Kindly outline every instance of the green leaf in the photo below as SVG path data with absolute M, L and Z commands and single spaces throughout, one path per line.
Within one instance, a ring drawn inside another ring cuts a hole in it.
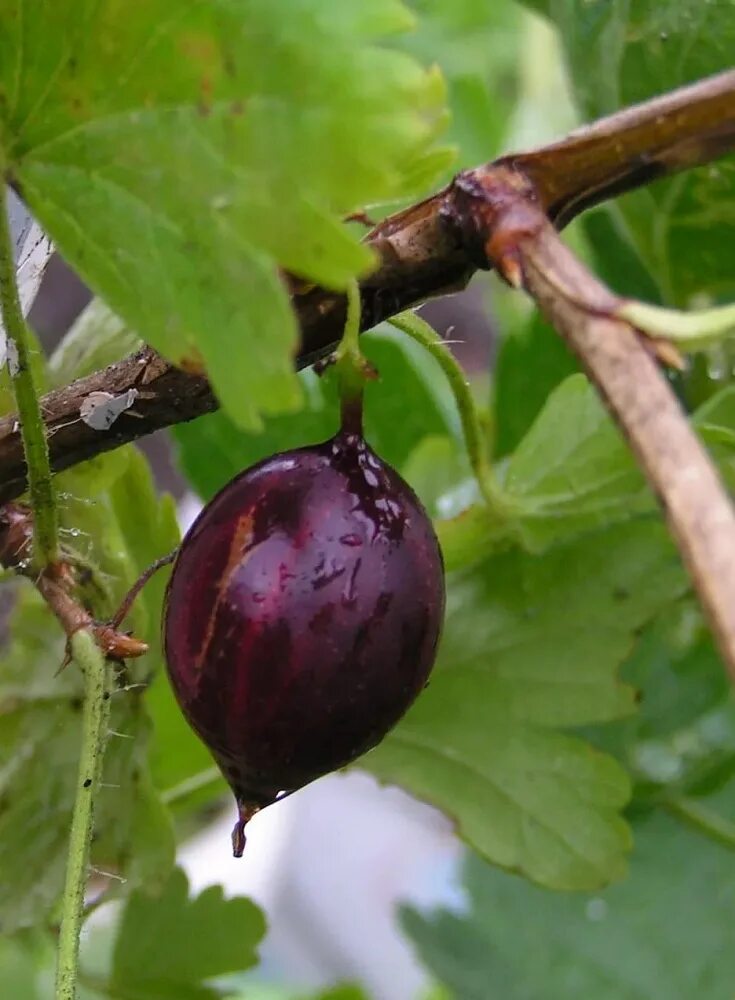
M 0 868 L 4 873 L 0 890 L 0 926 L 6 931 L 50 920 L 62 888 L 70 819 L 75 794 L 80 738 L 80 716 L 83 685 L 75 664 L 56 676 L 64 654 L 64 639 L 43 602 L 27 586 L 21 594 L 11 622 L 11 646 L 5 653 L 0 678 L 0 841 Z M 106 872 L 120 873 L 132 883 L 154 884 L 165 876 L 174 859 L 171 827 L 151 788 L 146 769 L 147 720 L 139 693 L 127 692 L 114 695 L 110 737 L 104 763 L 103 784 L 96 801 L 92 865 Z
M 362 989 L 357 985 L 351 984 L 344 984 L 325 990 L 314 997 L 314 1000 L 366 1000 L 366 995 Z
M 583 214 L 578 221 L 584 234 L 592 265 L 597 276 L 620 295 L 652 302 L 660 301 L 661 291 L 632 244 L 617 202 L 613 200 Z
M 100 300 L 96 299 L 89 303 L 63 338 L 49 360 L 49 373 L 54 386 L 64 386 L 76 379 L 93 373 L 123 358 L 141 346 L 141 339 Z
M 136 448 L 125 448 L 64 473 L 57 481 L 65 494 L 64 521 L 79 538 L 93 544 L 92 557 L 108 587 L 107 606 L 110 612 L 116 608 L 139 575 L 159 557 L 173 550 L 179 540 L 179 531 L 172 497 L 157 497 L 146 460 Z M 157 789 L 165 790 L 187 777 L 212 766 L 209 754 L 187 725 L 175 700 L 166 673 L 162 668 L 161 629 L 164 591 L 170 570 L 164 567 L 150 579 L 139 596 L 127 621 L 135 635 L 149 644 L 150 652 L 143 657 L 128 663 L 129 682 L 146 684 L 145 709 L 153 724 L 149 745 L 148 760 L 153 783 Z
M 614 753 L 634 777 L 636 801 L 660 802 L 662 798 L 708 794 L 726 783 L 735 771 L 735 712 L 726 671 L 692 598 L 687 598 L 678 605 L 665 610 L 643 632 L 632 654 L 621 669 L 622 677 L 636 688 L 639 706 L 637 714 L 610 727 L 587 729 L 584 734 L 599 748 Z
M 634 521 L 552 549 L 538 557 L 510 551 L 449 576 L 447 618 L 437 666 L 428 689 L 386 740 L 360 763 L 382 780 L 399 785 L 443 809 L 455 819 L 460 835 L 492 862 L 554 888 L 592 888 L 622 876 L 630 835 L 619 814 L 629 794 L 628 778 L 616 762 L 560 729 L 620 718 L 634 709 L 633 691 L 618 684 L 615 671 L 630 651 L 637 630 L 685 589 L 684 573 L 662 525 Z
M 247 969 L 258 961 L 256 949 L 265 932 L 265 920 L 252 901 L 239 897 L 225 900 L 221 886 L 211 886 L 196 897 L 189 897 L 186 875 L 176 868 L 161 892 L 154 897 L 137 890 L 131 895 L 124 910 L 115 944 L 110 985 L 113 995 L 133 996 L 137 1000 L 157 1000 L 161 998 L 205 998 L 216 995 L 204 987 L 207 981 L 231 972 Z
M 493 555 L 499 548 L 503 549 L 507 547 L 507 537 L 503 531 L 500 537 L 500 547 L 496 527 L 486 506 L 481 502 L 473 502 L 466 507 L 467 493 L 471 501 L 475 495 L 475 482 L 468 481 L 439 499 L 439 503 L 449 508 L 447 520 L 435 520 L 434 525 L 440 544 L 445 566 L 447 572 L 465 568 Z M 453 509 L 456 504 L 465 501 L 463 508 L 458 512 Z
M 545 892 L 495 870 L 473 857 L 468 861 L 464 879 L 470 899 L 470 910 L 462 915 L 443 911 L 427 916 L 404 909 L 401 921 L 427 967 L 461 1000 L 670 1000 L 674 997 L 731 1000 L 735 969 L 735 951 L 732 947 L 732 911 L 735 904 L 735 871 L 731 853 L 681 828 L 665 816 L 655 815 L 640 820 L 635 826 L 635 846 L 629 877 L 621 884 L 592 895 L 562 895 Z
M 526 433 L 542 408 L 550 393 L 562 380 L 577 370 L 578 366 L 558 333 L 536 313 L 520 332 L 503 337 L 494 372 L 494 424 L 496 428 L 495 453 L 498 458 L 514 450 Z
M 205 500 L 209 499 L 228 482 L 245 468 L 274 453 L 325 440 L 335 432 L 338 420 L 336 395 L 331 384 L 327 386 L 311 369 L 299 373 L 304 401 L 303 409 L 297 414 L 268 417 L 259 433 L 250 433 L 239 428 L 224 411 L 220 410 L 188 423 L 176 425 L 173 429 L 179 465 L 194 490 Z
M 577 374 L 566 379 L 551 393 L 532 427 L 518 446 L 505 471 L 504 487 L 517 509 L 517 529 L 524 544 L 530 551 L 537 551 L 565 538 L 656 510 L 655 501 L 623 438 L 607 413 L 597 394 L 583 375 Z M 708 445 L 727 483 L 735 486 L 735 393 L 727 387 L 713 397 L 693 415 L 692 422 Z
M 367 1000 L 367 996 L 359 986 L 351 984 L 341 984 L 317 993 L 307 993 L 301 990 L 267 984 L 248 978 L 247 983 L 242 992 L 227 994 L 226 1000 Z
M 484 0 L 414 0 L 411 4 L 418 17 L 416 29 L 401 40 L 401 47 L 420 58 L 425 63 L 437 62 L 447 80 L 449 107 L 452 114 L 447 138 L 458 147 L 458 168 L 473 166 L 499 155 L 514 108 L 519 85 L 519 65 L 522 40 L 520 12 L 516 4 L 503 0 L 489 4 Z
M 367 439 L 384 460 L 396 468 L 402 468 L 413 450 L 426 436 L 444 434 L 452 437 L 458 449 L 464 448 L 455 401 L 441 368 L 423 347 L 405 335 L 387 326 L 381 326 L 361 340 L 365 355 L 378 370 L 379 378 L 365 387 L 365 431 Z
M 575 95 L 585 117 L 591 119 L 732 67 L 732 52 L 735 47 L 735 23 L 729 3 L 690 0 L 549 0 L 549 11 L 559 28 L 568 55 Z M 713 164 L 649 186 L 620 199 L 616 207 L 617 218 L 661 289 L 665 302 L 685 305 L 693 295 L 708 294 L 716 298 L 735 298 L 735 245 L 731 239 L 732 219 L 735 208 L 735 159 L 729 157 Z M 603 242 L 596 253 L 613 257 L 618 251 L 614 245 L 608 251 Z
M 421 499 L 431 517 L 448 517 L 458 512 L 454 506 L 461 504 L 460 510 L 466 508 L 466 495 L 473 499 L 478 489 L 470 471 L 468 458 L 464 449 L 458 446 L 456 441 L 446 436 L 431 435 L 423 438 L 410 454 L 402 470 L 404 476 Z M 460 494 L 456 499 L 456 505 L 453 501 L 456 493 Z
M 212 779 L 214 763 L 209 751 L 189 726 L 177 702 L 165 671 L 160 671 L 146 694 L 146 706 L 153 722 L 154 732 L 150 756 L 151 773 L 155 785 L 167 801 L 174 792 L 174 804 L 187 810 L 211 801 L 218 796 L 230 793 L 223 779 Z M 203 775 L 206 779 L 202 789 L 188 790 L 190 780 Z
M 667 609 L 660 622 L 644 634 L 633 657 L 625 666 L 623 676 L 640 690 L 643 700 L 640 714 L 614 727 L 589 732 L 589 738 L 602 749 L 614 752 L 635 776 L 637 795 L 659 794 L 661 787 L 689 792 L 726 780 L 732 766 L 735 733 L 728 708 L 721 704 L 727 690 L 724 672 L 709 638 L 698 634 L 691 622 L 692 610 L 688 604 L 682 610 Z M 631 518 L 636 512 L 653 511 L 655 506 L 627 449 L 596 396 L 580 375 L 564 382 L 549 398 L 547 405 L 509 463 L 505 485 L 521 509 L 519 525 L 524 541 L 532 551 L 602 525 Z M 735 482 L 735 395 L 728 387 L 709 400 L 694 416 L 693 422 L 709 446 L 728 484 Z M 449 531 L 450 545 L 456 539 Z
M 623 439 L 596 394 L 582 374 L 569 377 L 550 395 L 536 421 L 510 460 L 505 479 L 505 488 L 519 508 L 519 527 L 524 543 L 532 550 L 538 550 L 559 539 L 614 523 L 654 509 L 653 498 Z
M 0 668 L 0 866 L 4 873 L 0 895 L 0 924 L 5 929 L 49 920 L 61 890 L 79 752 L 82 682 L 76 664 L 56 675 L 64 657 L 65 639 L 54 617 L 27 583 L 23 585 L 11 621 L 10 643 Z M 138 661 L 129 661 L 127 677 L 120 682 L 130 688 L 114 694 L 110 735 L 104 764 L 103 783 L 96 802 L 92 864 L 104 871 L 123 874 L 131 885 L 143 883 L 152 888 L 165 878 L 174 860 L 171 823 L 153 788 L 148 770 L 150 727 L 140 688 L 160 665 L 158 634 L 164 577 L 151 580 L 136 604 L 131 620 L 136 634 L 150 643 L 151 652 Z M 112 612 L 142 570 L 173 545 L 177 530 L 171 502 L 157 500 L 145 458 L 131 447 L 100 458 L 59 476 L 65 542 L 76 544 L 90 565 L 93 582 L 83 595 L 101 619 Z
M 0 940 L 0 979 L 6 996 L 16 998 L 20 1000 L 41 1000 L 41 994 L 38 987 L 38 969 L 32 953 L 31 949 L 19 940 L 3 936 Z
M 552 0 L 520 0 L 520 3 L 529 8 L 540 13 L 544 14 L 548 13 L 549 6 Z
M 370 266 L 373 257 L 339 221 L 342 214 L 374 202 L 410 194 L 442 165 L 431 144 L 443 121 L 443 85 L 437 71 L 426 71 L 404 54 L 381 46 L 383 38 L 411 27 L 412 19 L 400 0 L 374 0 L 370 4 L 309 0 L 291 6 L 285 18 L 280 6 L 261 0 L 215 0 L 207 4 L 157 0 L 132 8 L 115 0 L 0 0 L 0 172 L 11 179 L 64 256 L 129 326 L 173 361 L 202 357 L 220 399 L 238 425 L 254 429 L 262 415 L 294 410 L 300 398 L 291 366 L 297 327 L 277 266 L 337 288 Z
M 173 499 L 167 495 L 158 497 L 147 461 L 138 449 L 130 446 L 96 458 L 59 475 L 56 480 L 61 500 L 62 537 L 92 568 L 95 580 L 89 595 L 99 619 L 109 616 L 118 608 L 129 589 L 142 573 L 158 558 L 171 552 L 179 542 L 179 531 Z M 164 592 L 169 569 L 165 568 L 154 575 L 138 597 L 126 622 L 136 636 L 149 644 L 150 653 L 130 663 L 128 667 L 132 681 L 150 680 L 161 665 L 160 623 Z
M 735 490 L 735 386 L 725 386 L 702 405 L 696 412 L 694 420 L 698 432 L 706 444 L 727 486 L 731 491 Z
M 428 435 L 452 435 L 456 448 L 461 449 L 458 418 L 450 391 L 437 364 L 419 345 L 389 327 L 381 327 L 361 337 L 362 350 L 379 372 L 379 379 L 366 385 L 365 430 L 367 439 L 385 461 L 398 468 L 402 467 L 415 447 Z M 174 433 L 179 446 L 179 458 L 185 474 L 200 495 L 206 500 L 243 469 L 274 453 L 323 441 L 335 433 L 339 423 L 339 409 L 333 373 L 327 372 L 320 380 L 311 370 L 300 373 L 306 404 L 299 414 L 269 418 L 260 434 L 240 431 L 225 414 L 218 412 L 191 423 L 176 426 Z
M 709 631 L 705 628 L 695 608 L 687 600 L 681 609 L 669 609 L 645 632 L 625 668 L 624 677 L 642 693 L 639 711 L 629 724 L 634 724 L 640 737 L 647 738 L 667 736 L 690 725 L 714 708 L 728 700 L 730 693 L 728 678 Z

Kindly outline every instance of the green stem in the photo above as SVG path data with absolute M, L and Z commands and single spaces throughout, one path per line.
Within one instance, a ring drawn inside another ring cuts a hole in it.
M 84 902 L 93 820 L 93 802 L 101 771 L 110 711 L 109 670 L 106 662 L 91 633 L 82 629 L 71 638 L 73 656 L 84 674 L 85 686 L 81 749 L 76 792 L 70 835 L 58 946 L 55 1000 L 75 1000 L 77 992 L 79 941 L 84 909 Z
M 335 360 L 341 405 L 342 429 L 353 434 L 362 435 L 362 415 L 364 382 L 370 377 L 371 369 L 360 349 L 359 340 L 361 313 L 361 298 L 357 281 L 351 281 L 347 288 L 347 315 L 343 335 L 335 354 Z
M 458 409 L 469 460 L 483 498 L 490 510 L 504 520 L 508 515 L 507 505 L 490 467 L 488 443 L 470 388 L 461 367 L 434 329 L 424 320 L 413 312 L 404 312 L 389 320 L 390 324 L 409 336 L 424 347 L 439 363 L 451 387 Z
M 692 798 L 679 798 L 666 801 L 662 803 L 664 809 L 681 822 L 731 851 L 735 851 L 735 824 Z
M 15 276 L 15 263 L 5 199 L 0 197 L 0 310 L 8 343 L 8 365 L 13 385 L 26 461 L 30 496 L 34 515 L 34 555 L 39 568 L 58 560 L 58 517 L 49 459 L 45 430 L 30 361 L 32 338 L 22 313 Z

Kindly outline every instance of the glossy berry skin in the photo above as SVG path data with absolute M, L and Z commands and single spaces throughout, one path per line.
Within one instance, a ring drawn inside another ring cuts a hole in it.
M 444 577 L 441 555 L 431 522 L 411 488 L 367 446 L 360 436 L 343 432 L 324 444 L 277 455 L 250 468 L 230 482 L 201 512 L 182 544 L 167 591 L 164 631 L 165 650 L 170 680 L 185 716 L 211 751 L 239 802 L 241 821 L 233 836 L 236 855 L 243 851 L 242 825 L 254 812 L 325 773 L 345 765 L 378 743 L 401 717 L 425 685 L 435 657 L 444 612 Z

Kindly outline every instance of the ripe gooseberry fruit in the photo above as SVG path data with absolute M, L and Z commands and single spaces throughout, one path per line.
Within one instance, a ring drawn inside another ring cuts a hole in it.
M 239 474 L 205 507 L 185 537 L 175 563 L 166 596 L 164 642 L 169 675 L 180 706 L 193 729 L 208 746 L 235 795 L 240 816 L 233 832 L 233 854 L 241 856 L 245 842 L 244 825 L 255 812 L 327 772 L 344 766 L 378 743 L 402 716 L 425 685 L 435 657 L 444 609 L 444 571 L 439 546 L 430 520 L 411 488 L 371 450 L 360 434 L 344 430 L 324 443 L 276 455 Z

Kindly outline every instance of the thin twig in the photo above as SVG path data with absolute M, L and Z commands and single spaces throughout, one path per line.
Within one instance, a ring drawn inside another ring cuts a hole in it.
M 117 611 L 107 624 L 113 629 L 118 629 L 129 613 L 137 596 L 154 574 L 164 567 L 171 564 L 175 560 L 179 550 L 178 545 L 174 550 L 154 561 L 138 578 L 127 593 Z
M 14 390 L 23 449 L 24 464 L 27 470 L 31 502 L 34 512 L 34 556 L 39 569 L 58 560 L 58 516 L 51 474 L 45 428 L 33 375 L 30 358 L 31 338 L 22 311 L 15 275 L 15 262 L 5 199 L 0 197 L 0 309 L 7 339 L 8 366 Z
M 93 825 L 93 804 L 101 773 L 110 709 L 109 691 L 110 675 L 108 666 L 92 635 L 86 629 L 78 632 L 71 639 L 73 655 L 84 675 L 85 685 L 81 748 L 75 800 L 71 826 L 57 955 L 56 987 L 55 1000 L 76 1000 L 77 992 L 79 942 L 84 912 L 84 901 Z
M 526 179 L 551 221 L 560 229 L 585 208 L 656 179 L 714 160 L 735 148 L 735 71 L 727 71 L 615 114 L 577 131 L 561 141 L 536 150 L 513 154 L 464 174 L 441 192 L 382 221 L 364 238 L 378 259 L 376 269 L 360 282 L 363 330 L 429 298 L 462 288 L 478 266 L 485 266 L 482 250 L 460 240 L 451 222 L 458 198 L 464 200 L 473 184 L 479 186 L 500 167 Z M 58 471 L 165 427 L 203 415 L 217 408 L 217 402 L 205 377 L 178 370 L 148 348 L 115 365 L 45 396 L 41 402 L 49 434 L 52 469 Z M 301 328 L 301 348 L 297 363 L 302 368 L 328 353 L 339 339 L 345 324 L 345 296 L 319 287 L 293 281 L 292 300 Z M 16 498 L 25 490 L 25 470 L 16 417 L 0 419 L 0 504 Z M 95 430 L 80 419 L 80 409 L 91 392 L 125 393 L 137 389 L 136 418 L 124 412 L 106 431 Z

